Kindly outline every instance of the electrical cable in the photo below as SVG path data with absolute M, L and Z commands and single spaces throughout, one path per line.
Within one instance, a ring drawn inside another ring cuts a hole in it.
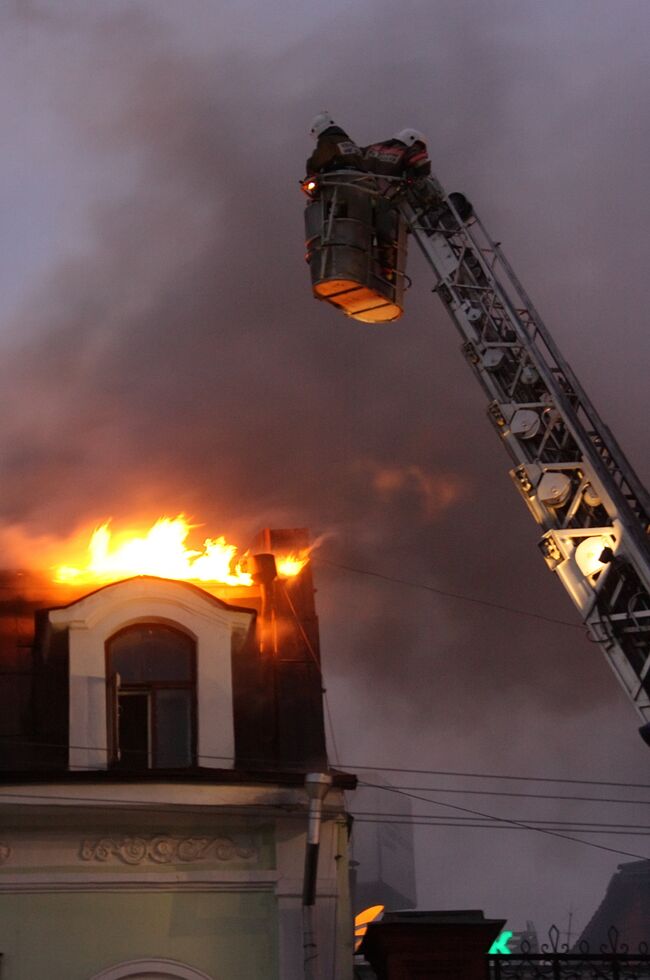
M 168 813 L 176 813 L 187 810 L 197 810 L 212 814 L 217 807 L 220 815 L 233 817 L 242 816 L 250 817 L 251 806 L 269 812 L 256 815 L 261 819 L 286 819 L 295 820 L 304 816 L 306 809 L 299 804 L 273 803 L 236 804 L 182 803 L 163 803 L 94 796 L 60 795 L 56 796 L 26 792 L 22 793 L 0 791 L 0 800 L 18 800 L 22 803 L 43 803 L 56 804 L 62 801 L 76 805 L 80 803 L 118 805 L 121 810 L 129 810 Z M 520 830 L 539 829 L 534 826 L 512 819 L 501 818 L 487 815 L 479 824 L 476 817 L 458 817 L 454 819 L 420 814 L 416 815 L 398 814 L 396 819 L 387 819 L 393 816 L 376 811 L 363 811 L 354 815 L 355 822 L 367 823 L 453 827 L 471 829 L 487 828 Z M 616 830 L 601 831 L 580 825 L 585 829 L 575 826 L 575 832 L 592 833 L 604 832 L 617 834 Z M 325 818 L 342 816 L 340 811 L 331 811 L 326 808 L 323 814 Z M 538 821 L 533 823 L 571 824 L 571 821 Z M 607 827 L 615 827 L 618 825 L 600 825 Z M 637 829 L 650 831 L 650 827 Z M 636 825 L 620 825 L 631 828 Z M 623 831 L 620 836 L 628 836 Z
M 650 789 L 650 784 L 645 784 L 582 779 L 565 777 L 527 776 L 503 774 L 467 772 L 451 770 L 435 770 L 336 763 L 337 770 L 343 774 L 355 776 L 357 770 L 392 773 L 403 775 L 428 775 L 472 779 L 484 779 L 529 782 L 560 783 L 568 785 L 584 785 L 633 789 Z M 460 789 L 455 787 L 398 786 L 392 788 L 425 792 L 442 792 L 541 799 L 553 799 L 571 801 L 599 802 L 646 805 L 650 801 L 642 800 L 614 799 L 602 797 L 580 797 L 547 794 L 509 792 L 497 790 Z M 38 740 L 23 738 L 12 738 L 11 745 L 108 753 L 107 745 L 79 744 Z M 232 765 L 233 757 L 200 752 L 200 758 L 229 763 L 228 768 Z M 247 764 L 255 764 L 268 765 L 269 759 L 245 759 Z M 301 765 L 303 760 L 283 760 L 283 765 Z M 87 770 L 88 766 L 78 766 L 79 769 Z
M 488 796 L 496 796 L 512 798 L 551 800 L 570 802 L 594 802 L 621 805 L 629 804 L 636 805 L 650 805 L 650 800 L 616 799 L 601 797 L 589 797 L 547 794 L 508 792 L 504 791 L 420 786 L 405 786 L 398 784 L 392 787 L 406 791 L 447 793 L 454 794 Z
M 292 601 L 285 582 L 282 580 L 279 580 L 290 608 L 292 615 L 313 660 L 318 670 L 321 680 L 321 690 L 323 695 L 323 699 L 328 720 L 335 764 L 339 765 L 338 761 L 339 756 L 335 733 L 327 691 L 324 685 L 321 663 L 314 650 L 305 630 L 302 622 L 298 616 Z
M 345 764 L 345 768 L 356 770 L 368 770 L 384 772 L 396 772 L 402 774 L 425 775 L 436 775 L 472 778 L 524 781 L 562 783 L 588 785 L 596 785 L 621 788 L 650 789 L 650 784 L 643 784 L 620 782 L 613 782 L 600 780 L 578 779 L 563 777 L 526 776 L 503 774 L 469 772 L 446 770 L 433 770 L 396 767 Z
M 395 584 L 399 584 L 429 592 L 440 596 L 470 603 L 522 616 L 573 629 L 584 630 L 583 624 L 573 623 L 515 607 L 458 593 L 443 590 L 424 583 L 395 577 L 367 569 L 363 569 L 336 562 L 319 555 L 311 558 L 312 561 L 350 572 L 375 578 Z
M 607 847 L 607 846 L 574 838 L 566 834 L 529 825 L 524 822 L 496 816 L 454 804 L 433 800 L 396 789 L 391 789 L 384 787 L 387 791 L 394 792 L 407 797 L 431 804 L 449 808 L 496 821 L 509 824 L 540 833 L 564 839 L 625 856 L 632 857 L 642 860 L 650 860 L 648 856 Z M 361 785 L 371 786 L 374 784 L 362 783 Z M 383 788 L 378 785 L 372 788 Z
M 360 818 L 354 822 L 395 826 L 412 826 L 470 829 L 508 830 L 512 831 L 525 830 L 540 830 L 545 829 L 535 826 L 508 826 L 501 824 L 480 823 L 474 824 L 463 824 L 452 822 L 433 823 L 426 821 L 410 821 L 388 820 L 369 818 Z M 650 836 L 650 831 L 632 831 L 602 830 L 589 828 L 570 827 L 565 828 L 573 833 L 605 835 L 620 837 L 637 837 Z M 552 833 L 553 827 L 546 832 Z M 626 854 L 622 851 L 617 853 Z
M 568 820 L 558 819 L 544 819 L 537 818 L 524 821 L 533 824 L 574 827 L 599 827 L 616 830 L 623 829 L 650 831 L 650 825 L 627 824 L 618 822 L 611 823 L 607 822 L 590 822 L 577 819 Z M 404 821 L 424 819 L 435 822 L 440 821 L 447 821 L 451 818 L 447 815 L 424 814 L 420 813 L 415 814 L 402 812 L 395 813 L 380 811 L 350 810 L 350 812 L 354 819 L 363 818 L 395 818 Z M 458 826 L 462 826 L 469 822 L 475 824 L 477 820 L 482 818 L 471 816 L 456 816 L 454 821 L 459 821 Z M 482 825 L 488 825 L 484 819 Z
M 119 806 L 121 811 L 156 813 L 174 813 L 192 811 L 199 811 L 214 817 L 215 805 L 196 803 L 163 804 L 101 797 L 59 796 L 55 797 L 37 794 L 0 793 L 0 800 L 13 799 L 22 804 L 52 805 L 62 802 L 77 806 L 81 803 L 100 805 Z M 528 825 L 518 821 L 486 815 L 488 822 L 474 825 L 451 820 L 447 823 L 433 823 L 429 821 L 409 821 L 408 826 L 437 826 L 470 830 L 479 829 L 532 830 L 620 855 L 649 860 L 644 856 L 573 837 L 563 833 Z M 252 817 L 250 813 L 251 804 L 219 804 L 219 816 L 266 820 L 290 819 L 289 820 L 303 819 L 306 812 L 305 808 L 292 807 L 291 812 L 278 812 L 279 803 L 264 804 L 256 803 L 255 807 L 269 812 L 256 814 Z M 404 821 L 367 817 L 357 818 L 359 823 L 368 823 L 386 825 L 405 825 Z M 617 831 L 603 831 L 576 828 L 573 833 L 607 833 L 616 835 Z M 330 817 L 339 818 L 341 813 L 324 810 L 324 819 Z M 633 834 L 621 833 L 617 836 L 650 836 L 646 833 Z

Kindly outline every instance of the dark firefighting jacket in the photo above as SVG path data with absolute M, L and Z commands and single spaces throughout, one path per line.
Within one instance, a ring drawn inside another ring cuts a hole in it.
M 417 141 L 410 147 L 397 139 L 392 139 L 372 144 L 364 148 L 364 170 L 383 176 L 416 178 L 429 175 L 431 171 L 431 166 L 426 146 L 423 142 Z
M 349 169 L 358 170 L 362 169 L 363 154 L 361 149 L 352 141 L 344 130 L 337 126 L 331 126 L 319 135 L 316 148 L 306 163 L 306 172 L 308 176 L 339 169 Z

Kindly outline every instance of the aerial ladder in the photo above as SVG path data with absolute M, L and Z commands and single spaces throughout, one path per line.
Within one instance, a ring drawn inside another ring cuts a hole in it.
M 436 291 L 461 336 L 464 355 L 487 395 L 487 414 L 512 460 L 511 478 L 542 531 L 539 546 L 547 566 L 558 576 L 580 613 L 590 639 L 598 644 L 643 722 L 639 732 L 650 745 L 650 497 L 614 437 L 603 422 L 552 337 L 497 242 L 491 238 L 477 214 L 463 195 L 447 194 L 433 177 L 416 182 L 347 171 L 320 175 L 307 181 L 308 204 L 306 210 L 307 253 L 314 294 L 366 323 L 397 319 L 403 311 L 407 232 L 413 236 L 434 276 Z M 391 263 L 387 268 L 386 210 L 392 214 Z M 377 233 L 378 215 L 383 229 Z

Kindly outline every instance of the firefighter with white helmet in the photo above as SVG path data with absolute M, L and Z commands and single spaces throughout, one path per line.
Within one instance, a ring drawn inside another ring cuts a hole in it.
M 409 146 L 411 146 L 417 142 L 426 143 L 425 137 L 421 131 L 411 128 L 404 128 L 395 134 L 393 138 L 399 140 Z
M 381 177 L 405 178 L 412 182 L 421 183 L 430 173 L 431 168 L 424 135 L 419 131 L 412 128 L 404 128 L 389 139 L 372 144 L 364 148 L 363 170 Z M 398 224 L 398 215 L 390 200 L 380 196 L 375 200 L 375 215 L 374 222 L 377 244 L 377 252 L 382 265 L 382 275 L 391 283 L 394 279 L 394 271 L 397 261 L 396 243 Z
M 404 177 L 415 179 L 430 175 L 431 167 L 424 135 L 418 130 L 411 128 L 404 128 L 389 139 L 372 144 L 364 148 L 364 170 L 381 176 Z
M 418 130 L 411 128 L 404 128 L 395 134 L 390 140 L 368 146 L 364 150 L 364 162 L 366 170 L 383 176 L 404 177 L 411 183 L 412 191 L 419 205 L 435 213 L 443 204 L 444 192 L 439 182 L 431 173 L 431 164 L 429 159 L 424 135 Z M 462 221 L 468 221 L 473 214 L 472 205 L 463 194 L 456 192 L 449 196 Z M 453 226 L 455 219 L 449 214 Z M 380 228 L 382 223 L 380 218 L 379 224 Z
M 311 135 L 317 142 L 316 148 L 306 163 L 306 172 L 309 176 L 341 169 L 357 170 L 362 168 L 362 151 L 343 129 L 337 125 L 329 112 L 323 111 L 317 114 L 312 121 L 310 128 Z

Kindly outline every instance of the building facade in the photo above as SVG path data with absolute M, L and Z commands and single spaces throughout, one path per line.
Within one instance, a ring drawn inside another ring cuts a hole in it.
M 214 980 L 258 977 L 292 980 L 305 977 L 305 945 L 313 943 L 323 976 L 352 977 L 352 916 L 349 899 L 348 828 L 343 791 L 354 787 L 354 777 L 329 770 L 325 749 L 318 636 L 310 568 L 285 581 L 275 576 L 274 551 L 304 545 L 304 531 L 266 531 L 256 544 L 260 556 L 254 586 L 204 588 L 185 582 L 141 576 L 65 597 L 51 584 L 28 575 L 4 575 L 0 617 L 0 947 L 3 980 L 127 980 L 164 978 Z M 303 901 L 308 807 L 305 775 L 327 772 L 333 781 L 324 799 L 314 918 L 306 932 Z

